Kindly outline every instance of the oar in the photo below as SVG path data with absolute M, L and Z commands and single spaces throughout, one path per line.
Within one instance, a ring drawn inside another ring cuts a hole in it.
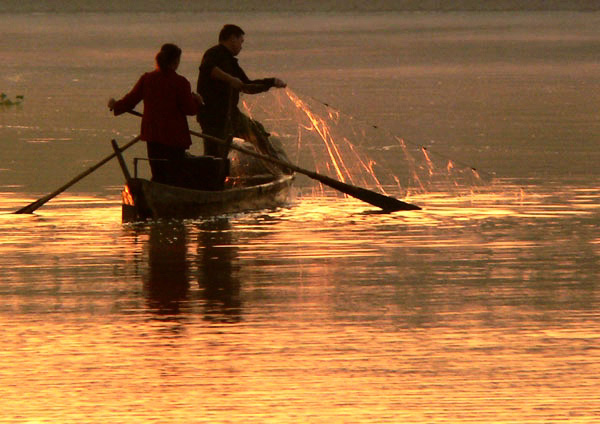
M 47 202 L 73 185 L 109 161 L 116 156 L 116 152 L 111 154 L 93 166 L 77 176 L 64 185 L 54 191 L 32 203 L 14 212 L 16 214 L 28 214 L 32 213 Z M 125 150 L 140 140 L 140 136 L 138 136 L 120 148 L 120 152 Z
M 312 171 L 301 168 L 295 165 L 271 156 L 264 155 L 231 143 L 230 147 L 243 153 L 297 172 L 348 195 L 380 208 L 386 212 L 390 212 L 402 210 L 418 210 L 422 209 L 418 206 L 404 202 L 392 197 L 385 195 L 363 188 L 351 185 Z M 226 141 L 206 134 L 197 132 L 190 130 L 190 134 L 209 140 L 223 144 L 227 144 Z M 136 111 L 129 111 L 130 114 L 141 117 L 143 115 Z

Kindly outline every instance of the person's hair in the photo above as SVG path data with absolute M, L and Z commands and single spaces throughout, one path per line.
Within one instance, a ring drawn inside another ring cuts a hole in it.
M 174 44 L 167 43 L 162 46 L 160 51 L 156 54 L 156 62 L 159 69 L 164 71 L 179 60 L 181 56 L 182 51 L 179 47 Z
M 227 40 L 232 36 L 234 36 L 238 38 L 243 35 L 245 35 L 244 31 L 239 26 L 231 24 L 228 24 L 224 25 L 219 34 L 219 42 L 222 42 Z

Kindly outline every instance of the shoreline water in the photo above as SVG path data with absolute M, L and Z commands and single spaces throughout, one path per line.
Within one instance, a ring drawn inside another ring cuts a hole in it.
M 529 0 L 525 2 L 518 0 L 495 0 L 482 2 L 477 0 L 397 0 L 351 1 L 341 2 L 333 0 L 308 1 L 282 0 L 275 2 L 264 0 L 254 0 L 224 5 L 208 0 L 191 2 L 180 0 L 155 0 L 151 1 L 129 0 L 99 2 L 92 0 L 63 1 L 49 0 L 4 0 L 0 6 L 0 13 L 8 13 L 21 12 L 25 13 L 84 12 L 113 12 L 117 13 L 130 12 L 136 13 L 143 12 L 219 12 L 242 13 L 268 11 L 277 13 L 288 12 L 292 13 L 309 12 L 433 12 L 486 12 L 543 11 L 570 11 L 593 12 L 600 11 L 600 2 L 593 0 Z

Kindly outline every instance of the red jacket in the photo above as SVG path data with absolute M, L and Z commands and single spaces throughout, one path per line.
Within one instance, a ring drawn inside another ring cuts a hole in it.
M 119 115 L 133 109 L 142 99 L 144 103 L 143 116 L 141 126 L 141 139 L 149 142 L 187 149 L 192 144 L 186 115 L 196 115 L 198 111 L 198 105 L 191 92 L 191 86 L 187 79 L 172 70 L 163 71 L 156 70 L 142 75 L 131 91 L 121 99 L 114 104 L 114 116 Z

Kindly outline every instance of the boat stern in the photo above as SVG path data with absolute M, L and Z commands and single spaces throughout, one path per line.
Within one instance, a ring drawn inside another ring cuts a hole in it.
M 129 185 L 125 185 L 121 193 L 122 205 L 122 222 L 132 222 L 138 220 L 137 213 L 137 209 L 134 200 L 133 196 L 129 187 Z
M 153 216 L 146 204 L 142 181 L 138 179 L 133 178 L 125 185 L 121 193 L 122 205 L 122 222 L 133 222 L 142 221 L 152 217 Z

